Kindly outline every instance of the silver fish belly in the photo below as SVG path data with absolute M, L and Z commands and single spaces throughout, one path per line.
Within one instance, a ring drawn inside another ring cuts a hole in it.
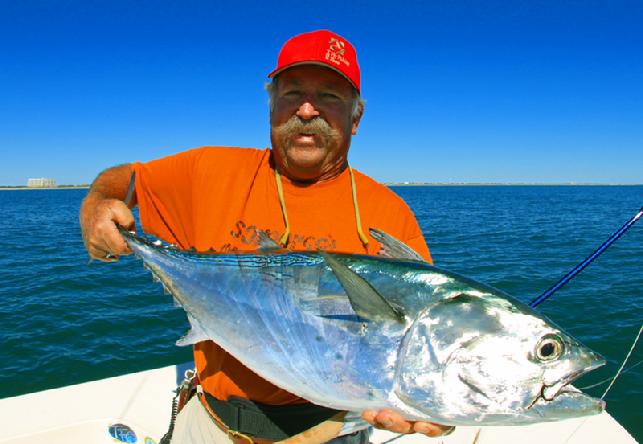
M 335 409 L 359 412 L 368 409 L 393 408 L 411 420 L 428 420 L 450 425 L 513 425 L 556 420 L 599 413 L 604 407 L 603 402 L 585 395 L 569 385 L 576 377 L 604 364 L 604 360 L 530 308 L 498 290 L 419 261 L 321 252 L 288 252 L 223 254 L 183 252 L 122 231 L 128 245 L 169 291 L 187 314 L 193 328 L 180 343 L 186 345 L 210 338 L 260 376 L 278 386 L 309 401 Z

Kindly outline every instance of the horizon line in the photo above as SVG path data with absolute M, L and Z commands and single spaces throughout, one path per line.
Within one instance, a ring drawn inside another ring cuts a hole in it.
M 381 183 L 387 186 L 643 186 L 643 183 L 613 183 L 591 182 L 499 182 L 439 182 L 403 181 L 401 182 L 393 181 Z M 69 184 L 57 185 L 53 187 L 29 187 L 25 185 L 0 185 L 0 189 L 54 189 L 77 188 L 89 188 L 92 184 Z

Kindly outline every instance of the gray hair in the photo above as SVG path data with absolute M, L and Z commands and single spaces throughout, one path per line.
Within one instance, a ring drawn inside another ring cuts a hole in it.
M 355 88 L 352 88 L 353 94 L 353 99 L 351 116 L 353 120 L 359 117 L 363 113 L 365 102 Z M 271 82 L 267 82 L 264 86 L 269 96 L 269 104 L 271 112 L 274 108 L 275 98 L 278 82 L 278 77 L 274 77 Z

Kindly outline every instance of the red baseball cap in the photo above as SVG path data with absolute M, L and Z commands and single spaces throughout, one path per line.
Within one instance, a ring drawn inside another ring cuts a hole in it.
M 331 68 L 342 75 L 360 92 L 360 72 L 355 49 L 350 42 L 337 34 L 327 30 L 319 30 L 305 33 L 293 37 L 286 42 L 279 53 L 277 67 L 267 76 L 271 78 L 288 68 L 299 65 L 308 64 L 315 64 Z

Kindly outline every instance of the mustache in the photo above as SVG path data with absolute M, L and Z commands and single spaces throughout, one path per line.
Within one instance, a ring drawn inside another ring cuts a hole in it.
M 288 139 L 299 134 L 307 134 L 321 136 L 324 141 L 325 142 L 339 136 L 338 130 L 333 129 L 322 117 L 316 117 L 310 120 L 304 120 L 294 114 L 287 122 L 274 128 L 274 130 L 279 137 L 285 137 L 287 141 Z

